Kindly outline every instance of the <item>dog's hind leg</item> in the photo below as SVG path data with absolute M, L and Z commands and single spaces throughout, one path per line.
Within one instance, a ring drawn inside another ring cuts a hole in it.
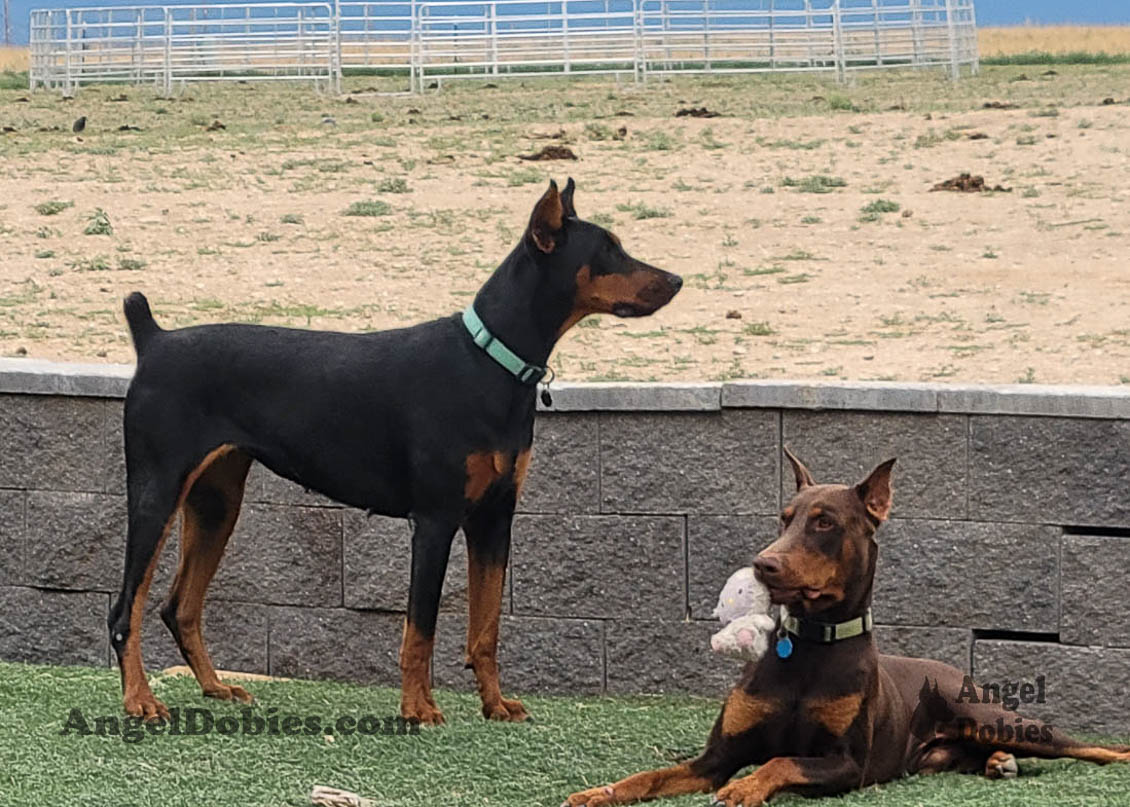
M 216 458 L 201 471 L 184 498 L 179 566 L 167 600 L 161 610 L 162 619 L 173 635 L 185 660 L 191 668 L 205 696 L 226 700 L 235 699 L 250 703 L 251 697 L 242 687 L 223 684 L 217 676 L 203 640 L 202 631 L 202 616 L 205 594 L 217 568 L 237 520 L 242 502 L 245 482 L 251 463 L 250 457 L 241 451 L 233 450 Z
M 1107 746 L 1080 741 L 1038 720 L 1023 717 L 997 704 L 983 702 L 979 704 L 965 704 L 959 709 L 954 726 L 962 742 L 982 748 L 988 756 L 985 772 L 991 778 L 1002 778 L 1009 770 L 1003 756 L 1053 758 L 1071 758 L 1103 764 L 1118 762 L 1130 762 L 1130 746 Z M 1005 752 L 999 756 L 992 752 Z
M 443 716 L 431 695 L 431 663 L 439 602 L 453 538 L 458 526 L 458 518 L 444 515 L 418 515 L 412 541 L 412 559 L 409 603 L 400 652 L 400 667 L 402 676 L 401 699 L 401 715 L 406 720 L 426 724 L 441 724 Z
M 108 621 L 111 645 L 117 656 L 122 682 L 124 708 L 128 714 L 150 720 L 169 717 L 167 708 L 154 697 L 145 675 L 140 644 L 145 603 L 157 558 L 175 518 L 178 506 L 179 486 L 175 479 L 161 480 L 154 477 L 142 481 L 131 478 L 128 491 L 128 528 L 125 566 L 121 591 L 111 609 Z

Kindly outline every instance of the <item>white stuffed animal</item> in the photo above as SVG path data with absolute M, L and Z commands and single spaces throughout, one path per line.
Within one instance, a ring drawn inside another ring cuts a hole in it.
M 768 649 L 776 621 L 768 613 L 771 607 L 769 592 L 756 578 L 752 567 L 745 567 L 732 574 L 725 585 L 713 614 L 721 620 L 724 627 L 711 637 L 711 647 L 714 652 L 751 661 L 760 658 Z

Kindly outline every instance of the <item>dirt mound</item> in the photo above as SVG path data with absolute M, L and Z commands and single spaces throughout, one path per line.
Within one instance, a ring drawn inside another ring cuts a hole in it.
M 525 155 L 518 155 L 518 159 L 529 161 L 566 160 L 577 160 L 578 158 L 574 152 L 568 147 L 559 145 L 546 145 L 540 151 Z
M 986 185 L 983 177 L 979 175 L 972 175 L 968 173 L 962 173 L 956 177 L 937 183 L 932 187 L 930 191 L 976 192 L 985 192 L 989 191 L 1002 192 L 1010 192 L 1012 188 L 1006 188 L 1001 185 L 992 186 Z
M 705 107 L 697 107 L 681 108 L 675 113 L 675 117 L 683 117 L 710 118 L 719 117 L 720 113 L 709 110 Z

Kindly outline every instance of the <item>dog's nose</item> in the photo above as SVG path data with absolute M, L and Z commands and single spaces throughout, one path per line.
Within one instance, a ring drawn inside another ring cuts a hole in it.
M 678 292 L 681 288 L 683 284 L 683 280 L 681 276 L 670 274 L 668 280 L 669 284 L 673 292 Z
M 754 560 L 753 564 L 757 577 L 764 582 L 768 579 L 772 579 L 778 576 L 782 569 L 780 561 L 773 556 L 758 555 Z

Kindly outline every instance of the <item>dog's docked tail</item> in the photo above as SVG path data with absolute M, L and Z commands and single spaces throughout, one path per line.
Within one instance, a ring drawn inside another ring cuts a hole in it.
M 123 307 L 124 313 L 130 329 L 136 353 L 140 356 L 154 335 L 162 331 L 155 321 L 146 297 L 139 292 L 133 292 L 124 300 Z

